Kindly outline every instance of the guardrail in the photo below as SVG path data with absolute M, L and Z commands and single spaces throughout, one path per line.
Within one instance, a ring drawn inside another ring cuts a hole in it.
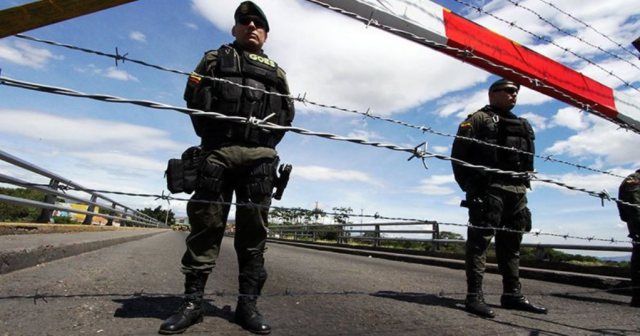
M 443 244 L 453 244 L 464 245 L 467 240 L 453 239 L 441 239 L 441 233 L 437 224 L 418 222 L 395 222 L 391 223 L 372 223 L 358 224 L 354 223 L 325 225 L 321 224 L 295 225 L 269 225 L 269 238 L 288 239 L 298 241 L 314 241 L 321 240 L 331 242 L 335 240 L 335 244 L 345 244 L 349 241 L 367 242 L 373 247 L 380 247 L 382 241 L 409 242 L 419 242 L 431 244 L 431 251 L 438 252 Z M 536 249 L 538 258 L 544 259 L 544 249 L 574 250 L 620 252 L 632 253 L 632 246 L 581 245 L 571 244 L 540 244 L 524 243 L 520 246 Z M 430 226 L 432 229 L 422 229 L 409 230 L 405 229 L 391 230 L 384 230 L 389 227 L 400 227 L 402 226 Z M 425 238 L 410 238 L 403 235 L 410 234 L 431 236 L 431 239 Z M 373 227 L 364 231 L 363 227 Z
M 357 224 L 353 223 L 324 225 L 320 224 L 298 225 L 271 225 L 269 228 L 269 236 L 273 238 L 285 238 L 290 237 L 294 240 L 310 240 L 315 241 L 320 239 L 332 241 L 335 240 L 337 244 L 345 243 L 350 240 L 366 242 L 369 241 L 373 247 L 379 247 L 382 241 L 402 241 L 425 242 L 436 242 L 433 248 L 437 251 L 440 234 L 438 223 L 430 224 L 422 222 L 391 222 L 387 223 L 363 223 Z M 400 234 L 431 235 L 431 239 L 396 237 L 383 236 L 386 234 Z M 430 226 L 431 230 L 422 228 L 413 230 L 405 229 L 389 230 L 388 227 L 397 227 L 400 226 Z M 362 229 L 370 227 L 373 229 Z
M 166 225 L 149 216 L 96 192 L 82 191 L 87 196 L 75 196 L 60 190 L 61 184 L 80 190 L 88 189 L 74 182 L 14 156 L 0 149 L 0 159 L 8 163 L 49 179 L 48 186 L 40 185 L 26 181 L 0 173 L 0 183 L 9 184 L 43 192 L 46 196 L 42 202 L 4 195 L 0 195 L 0 202 L 21 206 L 33 207 L 42 209 L 40 214 L 36 221 L 40 223 L 47 223 L 51 221 L 53 211 L 57 210 L 85 214 L 84 224 L 91 224 L 94 216 L 104 217 L 108 220 L 106 225 L 113 225 L 114 221 L 123 226 L 161 227 Z M 76 209 L 55 204 L 57 197 L 71 200 L 88 206 L 86 210 Z M 96 206 L 109 213 L 100 213 L 95 211 Z

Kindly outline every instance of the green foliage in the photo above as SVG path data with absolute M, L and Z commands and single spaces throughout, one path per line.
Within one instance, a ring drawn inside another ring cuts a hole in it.
M 274 220 L 278 220 L 282 222 L 283 225 L 296 225 L 310 223 L 316 216 L 316 215 L 320 216 L 323 212 L 321 210 L 317 211 L 310 211 L 302 208 L 296 207 L 298 208 L 274 208 L 270 210 L 269 217 Z
M 350 207 L 335 207 L 331 210 L 333 210 L 335 214 L 333 216 L 334 221 L 339 224 L 345 224 L 349 223 L 349 218 L 352 213 L 353 213 L 353 209 Z
M 160 205 L 153 209 L 149 208 L 139 209 L 136 210 L 147 215 L 163 223 L 167 220 L 167 224 L 170 226 L 175 224 L 175 215 L 172 210 L 168 210 L 168 220 L 167 217 L 167 210 L 162 209 Z
M 22 206 L 4 203 L 0 203 L 0 221 L 7 222 L 34 222 L 40 216 L 41 209 L 32 207 Z M 8 188 L 0 187 L 0 194 L 2 194 L 14 197 L 38 201 L 43 201 L 45 197 L 45 193 L 35 190 L 23 188 Z

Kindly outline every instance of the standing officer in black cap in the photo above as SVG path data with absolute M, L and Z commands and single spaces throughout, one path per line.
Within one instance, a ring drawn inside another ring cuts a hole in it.
M 207 279 L 215 265 L 224 233 L 232 195 L 236 194 L 236 228 L 234 244 L 239 264 L 239 294 L 234 320 L 245 329 L 258 334 L 268 334 L 272 330 L 255 305 L 267 278 L 264 264 L 264 254 L 267 235 L 267 221 L 278 157 L 275 148 L 284 135 L 283 131 L 266 130 L 248 123 L 237 123 L 216 120 L 206 116 L 192 116 L 192 123 L 201 141 L 200 151 L 204 153 L 193 197 L 186 207 L 192 229 L 186 240 L 187 249 L 182 258 L 182 271 L 185 275 L 185 301 L 176 313 L 163 322 L 159 330 L 160 334 L 175 334 L 184 332 L 188 327 L 203 320 L 203 294 Z M 184 96 L 188 107 L 206 111 L 213 111 L 228 115 L 259 119 L 289 127 L 294 117 L 294 104 L 288 97 L 289 91 L 284 71 L 263 53 L 262 48 L 267 39 L 269 24 L 263 11 L 251 1 L 243 1 L 234 13 L 235 23 L 231 31 L 236 41 L 205 54 L 188 81 Z M 227 82 L 216 81 L 202 76 L 219 78 L 233 83 L 258 89 L 243 88 Z M 268 94 L 263 91 L 279 93 L 283 95 Z M 244 205 L 249 203 L 261 206 Z
M 522 231 L 531 231 L 531 213 L 527 206 L 526 189 L 530 187 L 528 178 L 487 172 L 462 166 L 456 162 L 452 162 L 455 179 L 467 196 L 462 205 L 468 207 L 470 227 L 468 228 L 465 259 L 467 283 L 467 294 L 465 305 L 467 311 L 485 317 L 495 317 L 494 311 L 485 303 L 482 290 L 482 282 L 485 269 L 486 255 L 491 239 L 495 236 L 496 255 L 499 269 L 503 277 L 503 294 L 501 298 L 501 307 L 508 309 L 514 309 L 546 314 L 546 308 L 534 305 L 522 295 L 519 274 L 520 245 L 522 240 Z M 516 103 L 520 86 L 510 80 L 500 79 L 492 84 L 489 89 L 489 104 L 471 115 L 460 124 L 452 149 L 452 157 L 456 158 L 471 164 L 524 173 L 533 171 L 534 131 L 526 119 L 518 117 L 511 112 Z M 515 148 L 520 151 L 509 150 L 471 141 L 474 139 L 496 145 Z M 514 231 L 495 230 L 502 228 Z
M 629 237 L 632 239 L 633 245 L 630 268 L 631 272 L 632 294 L 632 298 L 630 304 L 633 307 L 640 307 L 640 208 L 618 203 L 619 214 L 622 221 L 626 222 L 629 232 Z M 619 187 L 619 199 L 628 203 L 640 206 L 640 169 L 625 178 Z

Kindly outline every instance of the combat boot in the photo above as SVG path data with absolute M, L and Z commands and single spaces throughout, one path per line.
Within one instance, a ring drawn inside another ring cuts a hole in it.
M 240 296 L 237 305 L 235 312 L 235 322 L 252 333 L 259 334 L 268 334 L 271 332 L 271 328 L 265 319 L 258 310 L 256 305 L 257 299 L 253 296 Z
M 526 311 L 539 314 L 547 314 L 547 309 L 544 307 L 536 305 L 532 303 L 524 296 L 518 292 L 519 293 L 506 293 L 501 296 L 501 306 L 506 309 L 512 309 L 517 310 Z
M 468 293 L 465 300 L 465 309 L 466 311 L 479 316 L 489 318 L 495 318 L 495 312 L 485 303 L 482 292 L 479 291 L 475 293 Z
M 183 303 L 176 313 L 164 321 L 160 327 L 159 334 L 177 334 L 182 333 L 188 329 L 192 325 L 202 322 L 204 314 L 203 303 L 203 296 L 208 274 L 199 273 L 195 274 L 185 274 L 185 294 Z

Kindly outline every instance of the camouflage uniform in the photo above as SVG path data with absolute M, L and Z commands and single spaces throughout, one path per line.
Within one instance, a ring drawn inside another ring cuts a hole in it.
M 486 254 L 491 240 L 495 236 L 496 256 L 500 272 L 503 277 L 503 294 L 521 297 L 519 275 L 520 246 L 522 239 L 522 232 L 531 230 L 531 213 L 527 205 L 526 191 L 530 182 L 525 178 L 490 173 L 466 167 L 453 162 L 452 166 L 455 178 L 462 190 L 466 192 L 466 199 L 463 203 L 468 207 L 470 224 L 474 227 L 468 228 L 465 260 L 467 283 L 468 299 L 477 300 L 483 304 L 482 283 L 485 270 Z M 533 156 L 490 146 L 462 138 L 476 139 L 506 147 L 513 147 L 525 152 L 534 153 L 534 131 L 525 119 L 519 118 L 509 111 L 501 111 L 489 105 L 471 115 L 460 124 L 452 149 L 452 157 L 472 164 L 486 166 L 510 171 L 525 172 L 533 170 Z M 493 313 L 487 306 L 487 315 L 493 318 Z M 503 228 L 516 231 L 497 230 L 493 228 Z
M 633 288 L 631 305 L 635 307 L 640 307 L 640 208 L 630 206 L 618 203 L 620 218 L 628 224 L 629 236 L 633 241 L 633 246 L 630 269 L 631 269 L 631 279 Z M 624 179 L 619 188 L 619 199 L 632 204 L 640 205 L 640 169 Z

